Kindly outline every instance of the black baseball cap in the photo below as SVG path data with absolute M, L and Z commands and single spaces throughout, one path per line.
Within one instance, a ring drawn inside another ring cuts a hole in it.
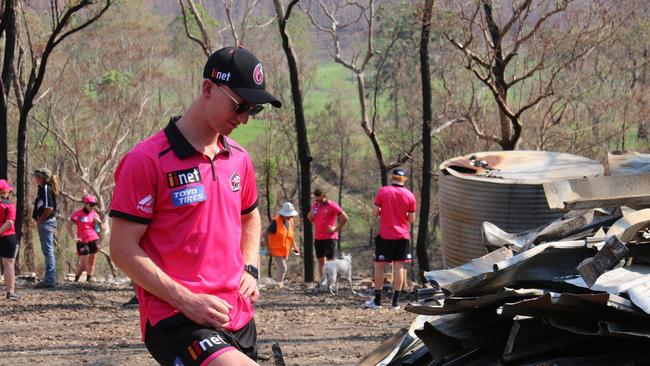
M 392 170 L 392 175 L 396 176 L 400 176 L 405 177 L 406 175 L 406 171 L 402 168 L 396 168 Z
M 262 64 L 253 53 L 241 47 L 225 47 L 213 53 L 208 59 L 204 67 L 203 77 L 216 83 L 226 85 L 230 88 L 247 102 L 253 104 L 262 104 L 269 103 L 277 108 L 281 108 L 281 102 L 275 97 L 265 90 L 265 79 L 264 70 Z

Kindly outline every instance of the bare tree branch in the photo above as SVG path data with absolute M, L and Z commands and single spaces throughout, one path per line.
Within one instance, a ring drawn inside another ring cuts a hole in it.
M 199 28 L 203 39 L 200 39 L 190 33 L 189 29 L 188 20 L 188 16 L 186 12 L 186 7 L 183 3 L 183 0 L 178 0 L 182 13 L 185 32 L 187 37 L 191 40 L 199 44 L 203 51 L 208 58 L 212 53 L 212 48 L 208 34 L 203 21 L 199 14 L 197 9 L 193 0 L 186 0 L 188 3 L 187 7 L 192 15 L 194 20 Z

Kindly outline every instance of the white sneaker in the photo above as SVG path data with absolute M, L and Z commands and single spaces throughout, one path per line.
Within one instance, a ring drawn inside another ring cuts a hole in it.
M 391 309 L 396 311 L 399 310 L 400 310 L 400 306 L 398 305 L 396 306 L 391 306 Z
M 382 305 L 378 305 L 374 303 L 374 299 L 373 299 L 366 301 L 363 305 L 364 307 L 372 309 L 378 309 L 382 307 Z

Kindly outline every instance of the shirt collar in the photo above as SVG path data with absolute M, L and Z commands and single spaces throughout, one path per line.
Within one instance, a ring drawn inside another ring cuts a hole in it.
M 176 125 L 176 123 L 180 118 L 180 116 L 175 116 L 170 119 L 168 125 L 164 128 L 164 132 L 173 151 L 180 159 L 185 159 L 190 157 L 199 153 L 183 135 Z M 231 155 L 231 148 L 224 135 L 219 135 L 218 145 L 220 150 L 220 153 L 224 151 Z

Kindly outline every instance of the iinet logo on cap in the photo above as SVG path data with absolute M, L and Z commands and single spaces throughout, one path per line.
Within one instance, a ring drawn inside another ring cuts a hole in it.
M 140 200 L 136 206 L 137 210 L 141 211 L 145 213 L 150 214 L 153 212 L 153 198 L 151 194 L 150 194 Z
M 219 71 L 215 68 L 213 68 L 211 73 L 211 77 L 214 79 L 220 80 L 223 81 L 229 81 L 231 74 L 230 72 L 221 72 Z

